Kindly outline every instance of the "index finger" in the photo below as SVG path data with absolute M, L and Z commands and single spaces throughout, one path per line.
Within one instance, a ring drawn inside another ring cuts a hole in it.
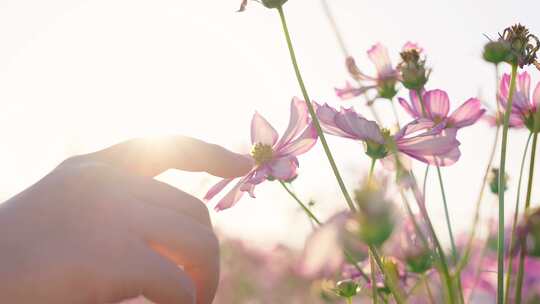
M 143 176 L 155 176 L 169 169 L 177 169 L 185 171 L 200 172 L 204 171 L 216 176 L 227 178 L 242 176 L 252 168 L 253 162 L 249 157 L 232 152 L 220 146 L 189 137 L 181 136 L 169 136 L 156 138 L 139 138 L 126 141 L 96 152 L 81 156 L 84 160 L 103 162 Z

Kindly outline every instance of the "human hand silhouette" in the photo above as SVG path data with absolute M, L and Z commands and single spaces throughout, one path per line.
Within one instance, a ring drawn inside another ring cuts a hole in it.
M 215 176 L 226 177 L 242 176 L 253 166 L 250 159 L 217 146 L 187 137 L 176 136 L 152 140 L 140 139 L 128 141 L 94 153 L 73 157 L 65 161 L 37 183 L 0 205 L 0 294 L 3 302 L 10 303 L 98 304 L 119 302 L 142 295 L 155 303 L 188 303 L 207 304 L 212 302 L 219 278 L 219 244 L 213 232 L 207 208 L 199 199 L 152 178 L 158 174 L 171 168 L 187 171 L 205 171 Z

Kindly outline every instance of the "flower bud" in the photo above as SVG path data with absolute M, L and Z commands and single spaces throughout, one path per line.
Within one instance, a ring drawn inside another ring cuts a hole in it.
M 487 61 L 496 64 L 503 62 L 508 62 L 511 57 L 511 47 L 509 43 L 505 41 L 499 40 L 501 41 L 492 41 L 487 43 L 484 47 L 483 58 Z
M 510 55 L 506 62 L 513 64 L 517 64 L 521 69 L 526 65 L 536 64 L 537 52 L 540 48 L 540 41 L 535 35 L 531 34 L 527 28 L 519 23 L 505 29 L 502 34 L 499 34 L 499 41 L 503 41 L 507 43 L 510 48 Z
M 280 7 L 288 1 L 289 0 L 262 0 L 263 5 L 268 8 L 278 8 Z
M 357 295 L 357 294 L 360 290 L 359 284 L 354 281 L 349 279 L 345 280 L 343 280 L 338 282 L 334 291 L 337 295 L 343 298 L 351 298 Z
M 396 80 L 390 78 L 380 81 L 377 88 L 379 97 L 386 99 L 391 100 L 394 98 L 398 91 L 396 89 Z
M 499 180 L 500 172 L 498 168 L 492 168 L 489 177 L 489 183 L 490 189 L 493 194 L 498 194 L 499 192 Z M 503 191 L 507 190 L 508 175 L 506 173 L 505 176 L 503 180 Z
M 420 54 L 417 49 L 409 49 L 401 53 L 402 62 L 398 66 L 401 76 L 401 80 L 403 84 L 407 89 L 414 90 L 418 90 L 422 89 L 428 80 L 429 74 L 425 67 L 425 60 L 420 60 Z
M 371 181 L 366 183 L 363 187 L 355 192 L 355 202 L 357 203 L 359 210 L 354 216 L 354 221 L 350 221 L 347 226 L 350 231 L 354 231 L 362 241 L 370 245 L 376 246 L 380 246 L 389 238 L 393 231 L 394 227 L 394 223 L 393 204 L 385 198 L 385 193 L 381 190 L 385 189 L 384 185 L 380 185 L 376 182 Z

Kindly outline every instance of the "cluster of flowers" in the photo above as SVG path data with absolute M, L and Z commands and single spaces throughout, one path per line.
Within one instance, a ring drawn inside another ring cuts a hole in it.
M 379 121 L 368 119 L 352 107 L 335 108 L 326 103 L 320 104 L 309 99 L 295 57 L 283 10 L 284 0 L 262 0 L 262 4 L 279 11 L 295 71 L 305 99 L 292 98 L 289 124 L 282 137 L 263 116 L 255 112 L 251 124 L 251 155 L 255 165 L 249 173 L 239 179 L 214 207 L 219 211 L 232 207 L 247 193 L 254 198 L 256 186 L 266 181 L 279 181 L 318 227 L 308 239 L 299 265 L 289 277 L 302 276 L 297 282 L 331 280 L 332 285 L 324 284 L 326 292 L 321 294 L 325 301 L 360 301 L 369 297 L 373 302 L 394 303 L 501 303 L 516 302 L 537 303 L 540 299 L 540 278 L 535 271 L 540 263 L 536 256 L 540 256 L 540 211 L 530 208 L 531 194 L 537 138 L 540 128 L 540 82 L 530 94 L 530 75 L 526 72 L 518 73 L 518 69 L 536 62 L 536 52 L 540 46 L 537 39 L 525 27 L 518 25 L 506 29 L 497 41 L 488 42 L 484 51 L 484 60 L 496 64 L 509 64 L 512 68 L 511 74 L 503 74 L 497 91 L 496 112 L 487 114 L 479 98 L 470 98 L 451 111 L 449 95 L 442 89 L 427 89 L 431 71 L 426 65 L 426 54 L 419 45 L 407 41 L 400 53 L 401 61 L 396 65 L 392 64 L 388 51 L 382 44 L 375 44 L 366 54 L 376 67 L 376 74 L 370 77 L 358 67 L 352 57 L 346 58 L 346 67 L 354 84 L 347 82 L 345 87 L 336 89 L 337 97 L 343 100 L 364 96 L 368 105 L 383 98 L 392 103 L 403 87 L 408 98 L 397 97 L 397 101 L 411 120 L 401 127 L 396 115 L 395 125 L 385 129 Z M 437 168 L 442 187 L 440 168 L 457 163 L 461 154 L 457 136 L 461 129 L 475 124 L 482 118 L 497 129 L 502 128 L 503 136 L 500 169 L 491 169 L 493 155 L 489 161 L 477 206 L 477 216 L 488 174 L 491 170 L 494 176 L 490 184 L 491 191 L 499 196 L 499 207 L 504 206 L 506 147 L 509 127 L 528 129 L 533 139 L 527 194 L 524 216 L 518 216 L 519 196 L 517 200 L 514 221 L 506 228 L 509 238 L 505 238 L 504 212 L 494 219 L 490 235 L 484 241 L 476 236 L 477 219 L 471 234 L 455 242 L 448 216 L 447 221 L 452 247 L 449 253 L 440 243 L 427 211 L 423 190 L 418 185 L 410 163 L 416 160 Z M 287 186 L 297 178 L 298 157 L 307 152 L 317 143 L 319 138 L 350 208 L 322 223 L 312 212 Z M 371 170 L 352 198 L 346 190 L 325 138 L 325 133 L 363 143 L 364 151 L 372 163 Z M 205 197 L 208 202 L 225 189 L 234 179 L 223 179 L 211 188 Z M 404 201 L 406 215 L 400 217 L 394 202 L 397 193 Z M 378 160 L 386 170 L 374 177 L 373 168 Z M 411 208 L 409 196 L 415 201 L 417 208 Z M 242 1 L 241 11 L 246 8 L 247 1 Z M 506 285 L 502 280 L 506 272 Z M 374 91 L 374 97 L 367 96 Z

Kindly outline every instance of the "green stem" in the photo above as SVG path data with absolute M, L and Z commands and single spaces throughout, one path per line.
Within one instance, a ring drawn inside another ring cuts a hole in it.
M 447 227 L 451 243 L 452 253 L 452 258 L 453 262 L 457 267 L 458 260 L 457 251 L 453 234 L 451 224 L 448 207 L 443 181 L 441 171 L 439 166 L 436 166 L 438 175 L 439 185 L 440 183 L 441 192 L 443 200 L 445 216 L 446 220 Z M 461 278 L 459 270 L 456 274 L 456 281 L 460 297 L 461 303 L 464 303 L 463 292 L 461 282 Z
M 377 282 L 376 277 L 376 273 L 375 261 L 373 255 L 373 254 L 370 249 L 369 255 L 370 263 L 370 270 L 371 284 L 371 288 L 373 303 L 377 304 L 378 300 Z
M 504 191 L 499 191 L 498 220 L 498 224 L 497 261 L 497 304 L 502 304 L 504 299 L 504 228 L 505 216 Z M 517 64 L 513 64 L 512 67 L 511 78 L 508 98 L 504 116 L 503 132 L 502 137 L 501 151 L 500 164 L 499 168 L 500 172 L 498 186 L 499 189 L 504 189 L 504 184 L 505 170 L 509 123 L 512 106 L 513 95 L 514 95 L 516 84 Z
M 330 150 L 313 106 L 311 102 L 306 88 L 300 72 L 287 24 L 283 9 L 280 5 L 277 9 L 279 13 L 282 26 L 285 37 L 290 55 L 291 61 L 294 68 L 295 74 L 310 114 L 324 150 L 343 195 L 349 207 L 352 211 L 356 211 L 355 206 L 346 188 L 338 169 Z
M 424 176 L 423 184 L 423 188 L 422 190 L 425 197 L 426 194 L 426 189 L 428 177 L 429 171 L 430 166 L 428 165 L 427 164 Z
M 346 297 L 346 303 L 348 304 L 352 304 L 353 302 L 352 301 L 352 297 L 348 297 L 347 299 Z
M 510 281 L 513 270 L 513 254 L 512 250 L 514 247 L 514 239 L 516 230 L 519 211 L 519 207 L 521 188 L 523 174 L 526 157 L 530 141 L 532 137 L 532 133 L 530 133 L 528 137 L 522 157 L 519 176 L 515 207 L 511 233 L 510 237 L 508 257 L 508 263 L 507 261 L 508 268 L 506 273 L 505 292 L 505 304 L 509 303 Z
M 374 158 L 372 158 L 371 161 L 370 169 L 369 171 L 368 182 L 371 182 L 373 176 L 374 168 L 376 163 L 376 159 Z
M 459 262 L 458 271 L 460 271 L 466 266 L 472 247 L 478 226 L 480 218 L 480 211 L 481 203 L 483 199 L 484 192 L 488 177 L 491 170 L 493 161 L 495 154 L 499 136 L 500 131 L 500 127 L 497 125 L 496 132 L 494 142 L 492 146 L 489 159 L 484 174 L 480 190 L 476 201 L 474 217 L 472 226 L 472 230 L 469 237 L 463 256 Z
M 385 282 L 390 290 L 397 304 L 406 303 L 406 298 L 405 294 L 401 289 L 398 283 L 393 280 L 390 274 L 388 274 L 380 256 L 377 249 L 373 245 L 369 245 L 370 252 L 372 257 L 375 261 L 382 273 L 385 279 Z
M 457 251 L 453 234 L 450 219 L 447 201 L 441 171 L 439 166 L 436 166 L 438 175 L 438 178 L 441 190 L 442 197 L 443 201 L 447 227 L 449 234 L 451 243 L 452 251 L 452 255 L 454 263 L 457 263 Z
M 279 182 L 283 187 L 300 206 L 310 218 L 311 219 L 318 225 L 323 225 L 305 204 L 297 197 L 295 193 L 291 191 L 283 181 L 279 180 Z
M 531 154 L 529 171 L 528 184 L 524 212 L 526 215 L 529 210 L 532 192 L 532 184 L 534 177 L 535 160 L 536 150 L 537 145 L 538 133 L 534 133 Z M 516 292 L 515 303 L 519 304 L 521 303 L 522 287 L 524 276 L 525 269 L 524 266 L 524 262 L 526 251 L 526 246 L 525 242 L 522 242 L 521 247 L 519 259 L 519 265 L 517 281 L 516 286 Z

